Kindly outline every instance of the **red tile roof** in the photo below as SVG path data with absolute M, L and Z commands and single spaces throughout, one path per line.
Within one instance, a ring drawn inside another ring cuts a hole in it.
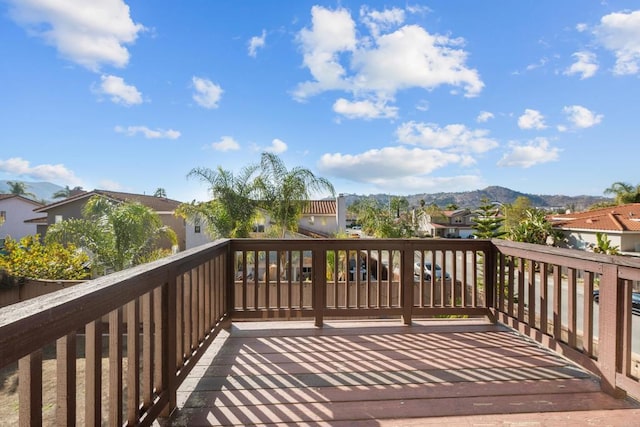
M 636 232 L 640 231 L 640 203 L 633 204 L 622 205 L 582 212 L 558 215 L 554 215 L 549 217 L 555 227 L 566 229 L 573 229 L 596 230 L 624 232 Z
M 308 204 L 303 211 L 303 214 L 308 215 L 336 215 L 336 200 L 312 200 Z

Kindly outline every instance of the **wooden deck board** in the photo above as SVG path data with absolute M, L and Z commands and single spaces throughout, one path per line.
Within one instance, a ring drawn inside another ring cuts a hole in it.
M 287 322 L 235 323 L 229 337 L 212 346 L 180 388 L 178 395 L 179 408 L 171 419 L 161 423 L 168 425 L 421 425 L 420 420 L 439 421 L 439 425 L 474 425 L 474 418 L 483 423 L 512 419 L 517 421 L 545 419 L 566 426 L 562 420 L 586 421 L 606 410 L 614 418 L 606 418 L 608 425 L 627 425 L 640 419 L 640 408 L 635 402 L 615 399 L 601 392 L 597 379 L 558 355 L 500 325 L 468 320 L 457 322 L 417 322 L 410 326 L 399 326 L 397 322 L 328 322 L 324 328 L 316 328 L 307 322 Z M 569 415 L 548 418 L 548 413 Z

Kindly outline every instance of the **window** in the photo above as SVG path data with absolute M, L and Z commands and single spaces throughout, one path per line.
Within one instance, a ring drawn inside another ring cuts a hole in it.
M 55 222 L 53 223 L 57 224 L 62 222 L 63 220 L 63 216 L 61 215 L 55 215 Z
M 6 211 L 0 211 L 0 220 L 6 220 Z
M 201 233 L 201 226 L 199 225 L 195 225 L 194 228 L 194 233 L 199 234 L 197 233 Z

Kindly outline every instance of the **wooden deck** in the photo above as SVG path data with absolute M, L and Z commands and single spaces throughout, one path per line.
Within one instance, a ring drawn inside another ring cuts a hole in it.
M 223 333 L 200 360 L 178 391 L 178 408 L 170 419 L 158 422 L 163 426 L 202 425 L 282 425 L 345 426 L 376 425 L 382 426 L 459 425 L 560 425 L 564 426 L 603 425 L 640 425 L 640 406 L 632 400 L 618 400 L 601 392 L 598 380 L 577 366 L 506 327 L 484 320 L 466 320 L 454 321 L 416 321 L 410 326 L 402 326 L 399 320 L 353 321 L 326 321 L 324 328 L 315 328 L 311 322 L 301 321 L 279 322 L 234 322 L 230 333 Z

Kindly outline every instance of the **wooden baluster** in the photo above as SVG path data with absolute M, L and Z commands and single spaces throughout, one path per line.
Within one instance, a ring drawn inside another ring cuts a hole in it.
M 57 374 L 57 394 L 56 425 L 65 426 L 75 425 L 76 421 L 76 334 L 73 332 L 58 339 L 56 344 Z
M 148 292 L 141 297 L 142 309 L 142 323 L 143 327 L 142 350 L 142 405 L 145 409 L 150 407 L 153 401 L 153 342 L 154 344 L 153 335 L 154 332 L 152 328 L 153 318 L 153 292 Z
M 18 367 L 19 371 L 19 384 L 18 388 L 19 398 L 19 426 L 25 427 L 42 425 L 42 350 L 39 349 L 19 359 Z
M 109 423 L 112 425 L 122 425 L 123 415 L 123 383 L 122 376 L 123 372 L 122 359 L 122 333 L 121 329 L 122 323 L 122 313 L 121 309 L 116 309 L 109 314 L 109 410 Z
M 101 426 L 102 422 L 102 417 L 101 413 L 102 407 L 102 320 L 98 319 L 86 325 L 85 330 L 85 415 L 84 424 L 87 426 Z
M 140 348 L 139 331 L 140 319 L 138 298 L 128 303 L 126 307 L 127 311 L 127 419 L 129 425 L 134 425 L 139 421 L 140 371 Z

